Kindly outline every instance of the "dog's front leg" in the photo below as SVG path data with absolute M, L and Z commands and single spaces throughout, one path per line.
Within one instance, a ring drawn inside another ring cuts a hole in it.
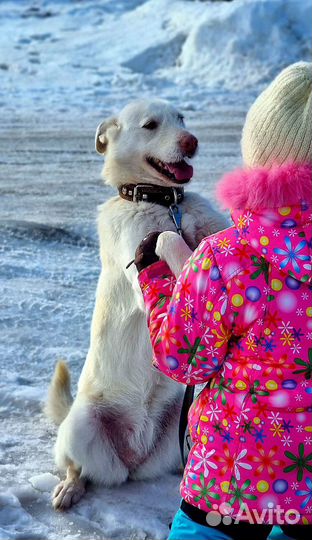
M 192 252 L 188 245 L 186 243 L 181 236 L 174 232 L 167 231 L 160 234 L 157 241 L 156 250 L 155 250 L 160 259 L 166 262 L 175 276 L 178 277 L 180 274 L 186 261 L 190 256 Z
M 69 508 L 73 505 L 77 503 L 85 493 L 85 488 L 86 480 L 80 476 L 80 469 L 76 468 L 72 462 L 67 469 L 67 474 L 66 479 L 58 484 L 55 489 L 52 496 L 52 504 L 55 510 L 64 510 Z

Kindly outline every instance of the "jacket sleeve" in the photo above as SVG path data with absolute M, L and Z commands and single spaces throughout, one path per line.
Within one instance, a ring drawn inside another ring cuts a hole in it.
M 204 239 L 186 263 L 182 272 L 177 282 L 166 263 L 161 261 L 152 265 L 140 273 L 139 280 L 147 310 L 149 328 L 154 355 L 153 364 L 169 377 L 182 383 L 193 385 L 205 382 L 215 375 L 222 365 L 227 353 L 228 342 L 231 336 L 231 311 L 228 305 L 228 295 L 208 239 Z

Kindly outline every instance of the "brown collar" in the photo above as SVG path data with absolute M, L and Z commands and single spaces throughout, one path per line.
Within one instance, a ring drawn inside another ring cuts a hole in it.
M 120 197 L 126 200 L 134 202 L 140 202 L 140 201 L 159 204 L 168 207 L 174 204 L 178 204 L 182 202 L 184 198 L 184 187 L 168 187 L 149 184 L 123 184 L 118 188 Z

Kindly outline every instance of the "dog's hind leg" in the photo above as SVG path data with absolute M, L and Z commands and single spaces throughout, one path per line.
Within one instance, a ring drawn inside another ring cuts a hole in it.
M 178 438 L 178 431 L 179 417 L 181 408 L 181 404 L 178 399 L 171 409 L 167 410 L 159 423 L 153 449 L 141 464 L 129 475 L 132 480 L 139 480 L 152 479 L 170 472 L 178 472 L 181 468 L 181 461 Z
M 85 493 L 85 488 L 86 480 L 80 476 L 81 470 L 72 463 L 71 462 L 67 468 L 67 472 L 66 479 L 58 484 L 55 489 L 52 496 L 52 504 L 55 510 L 63 510 L 67 509 L 78 502 Z
M 128 476 L 128 469 L 119 458 L 114 445 L 109 436 L 109 424 L 110 418 L 106 419 L 106 411 L 103 405 L 99 406 L 90 400 L 76 398 L 68 414 L 59 429 L 55 447 L 55 456 L 58 469 L 67 469 L 67 478 L 56 487 L 52 499 L 52 503 L 55 509 L 65 510 L 77 502 L 85 492 L 85 485 L 88 480 L 96 482 L 106 486 L 118 485 L 124 482 Z

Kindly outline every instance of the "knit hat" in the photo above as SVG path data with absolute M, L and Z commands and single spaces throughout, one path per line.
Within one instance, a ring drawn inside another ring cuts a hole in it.
M 264 166 L 269 168 L 274 164 L 280 165 L 286 162 L 312 162 L 312 63 L 304 62 L 299 62 L 286 67 L 260 95 L 251 107 L 247 115 L 243 131 L 241 143 L 244 164 L 250 167 Z

